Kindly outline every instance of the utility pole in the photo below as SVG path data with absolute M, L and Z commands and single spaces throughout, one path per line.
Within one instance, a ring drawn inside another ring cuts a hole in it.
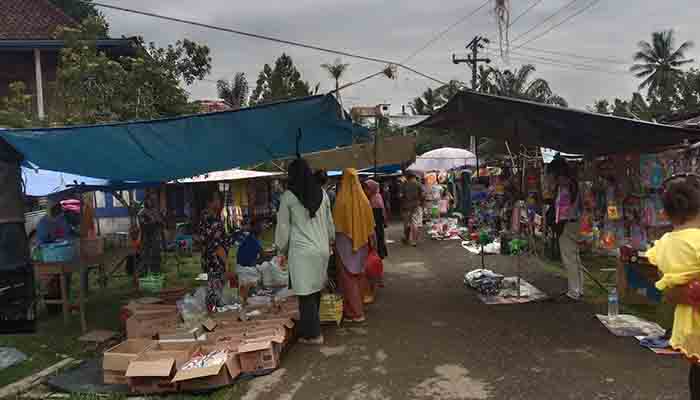
M 469 65 L 472 70 L 472 90 L 477 91 L 478 87 L 477 78 L 478 64 L 483 62 L 488 64 L 492 61 L 488 58 L 478 58 L 479 49 L 484 49 L 484 43 L 490 43 L 489 39 L 481 36 L 476 35 L 465 47 L 467 50 L 471 50 L 471 55 L 468 55 L 467 58 L 461 59 L 456 58 L 455 54 L 452 55 L 452 62 L 455 64 L 465 63 Z M 478 175 L 478 168 L 477 139 L 473 134 L 470 138 L 470 151 L 477 156 L 477 177 Z

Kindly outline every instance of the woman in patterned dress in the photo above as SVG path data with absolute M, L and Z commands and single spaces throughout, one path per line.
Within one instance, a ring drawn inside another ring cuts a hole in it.
M 211 311 L 216 307 L 223 306 L 222 296 L 225 274 L 227 270 L 228 258 L 228 250 L 232 244 L 231 237 L 226 235 L 224 224 L 220 217 L 222 205 L 221 196 L 218 191 L 213 191 L 208 196 L 206 205 L 208 205 L 200 220 L 200 225 L 199 230 L 202 242 L 202 262 L 208 276 L 208 283 L 206 300 L 208 309 Z

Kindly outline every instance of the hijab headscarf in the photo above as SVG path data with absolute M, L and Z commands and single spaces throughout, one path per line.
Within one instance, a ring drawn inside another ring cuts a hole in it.
M 367 190 L 367 194 L 372 208 L 379 208 L 383 210 L 385 208 L 384 201 L 380 192 L 380 188 L 379 183 L 371 179 L 364 181 Z
M 368 243 L 370 236 L 374 233 L 375 223 L 372 208 L 368 199 L 364 192 L 359 180 L 357 170 L 350 168 L 344 170 L 339 192 L 337 195 L 334 213 L 334 220 L 337 233 L 342 233 L 349 237 L 352 241 L 353 251 L 357 251 Z
M 323 198 L 323 192 L 317 180 L 313 175 L 311 170 L 306 160 L 300 159 L 296 159 L 289 165 L 288 172 L 288 188 L 297 198 L 308 211 L 311 218 L 315 217 L 317 212 L 321 205 Z

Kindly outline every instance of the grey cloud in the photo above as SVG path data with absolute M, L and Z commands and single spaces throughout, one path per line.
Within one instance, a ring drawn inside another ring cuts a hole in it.
M 435 34 L 481 4 L 482 0 L 443 0 L 436 2 L 421 0 L 353 0 L 237 1 L 214 0 L 102 0 L 112 4 L 320 45 L 398 61 L 409 55 Z M 627 71 L 638 40 L 648 40 L 653 30 L 676 28 L 680 40 L 695 40 L 700 47 L 700 9 L 694 0 L 602 0 L 595 7 L 529 45 L 533 47 L 592 56 L 629 60 L 627 66 L 590 62 L 593 67 L 621 71 L 620 75 L 560 68 L 533 60 L 539 76 L 549 80 L 553 88 L 574 106 L 582 108 L 599 98 L 628 97 L 639 82 Z M 113 11 L 106 11 L 114 35 L 139 34 L 162 45 L 186 37 L 208 44 L 214 58 L 212 80 L 241 71 L 247 73 L 252 85 L 263 64 L 272 62 L 283 50 L 291 55 L 307 80 L 314 84 L 320 81 L 324 89 L 331 89 L 331 82 L 318 65 L 335 60 L 336 56 L 241 37 L 225 33 Z M 454 66 L 450 60 L 451 53 L 463 53 L 465 43 L 475 34 L 496 38 L 496 26 L 492 11 L 484 9 L 460 25 L 408 63 L 418 69 L 443 80 L 456 79 L 469 81 L 471 72 L 464 65 Z M 349 89 L 344 95 L 347 104 L 405 103 L 435 83 L 401 70 L 397 81 L 378 78 Z M 570 0 L 546 0 L 513 27 L 511 37 L 516 37 Z M 346 79 L 355 80 L 379 70 L 383 66 L 373 63 L 343 58 L 352 65 Z M 190 88 L 194 98 L 212 98 L 216 96 L 215 84 L 201 81 Z M 530 4 L 530 0 L 512 0 L 515 15 Z M 583 65 L 589 62 L 566 58 L 566 61 Z M 499 65 L 519 66 L 522 62 L 505 63 L 500 60 Z

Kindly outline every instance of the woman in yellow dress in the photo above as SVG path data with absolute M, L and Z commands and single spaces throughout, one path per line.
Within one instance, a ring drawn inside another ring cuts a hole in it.
M 664 190 L 662 198 L 665 211 L 673 224 L 673 231 L 665 234 L 647 253 L 650 262 L 658 267 L 663 276 L 656 284 L 657 289 L 664 291 L 668 300 L 675 304 L 674 323 L 670 343 L 673 348 L 681 352 L 690 362 L 689 385 L 692 400 L 700 400 L 700 317 L 699 303 L 693 299 L 693 287 L 700 278 L 700 176 L 685 174 L 672 176 L 663 184 Z

